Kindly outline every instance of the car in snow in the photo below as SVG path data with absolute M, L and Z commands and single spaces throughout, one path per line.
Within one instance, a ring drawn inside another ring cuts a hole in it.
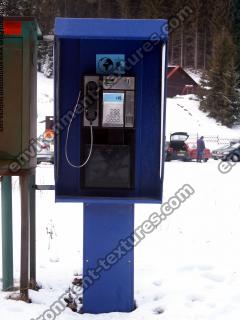
M 185 132 L 176 132 L 170 135 L 170 140 L 167 151 L 166 156 L 165 156 L 167 161 L 175 160 L 190 161 L 197 159 L 197 148 L 196 144 L 190 143 L 186 143 L 186 142 L 189 137 L 189 135 Z M 210 157 L 211 159 L 211 154 L 210 150 L 206 148 L 204 152 L 203 160 L 207 162 Z
M 166 141 L 165 144 L 165 161 L 170 161 L 171 159 L 171 155 L 173 151 L 173 150 L 170 146 L 170 142 L 168 141 Z
M 227 153 L 229 149 L 231 152 L 231 147 L 235 144 L 240 142 L 240 141 L 236 140 L 232 140 L 234 141 L 230 141 L 230 143 L 222 146 L 222 147 L 216 149 L 212 151 L 212 158 L 215 160 L 219 160 L 224 158 L 224 154 L 225 152 Z
M 236 162 L 240 161 L 240 142 L 238 142 L 234 144 L 225 149 L 222 154 L 222 160 L 225 161 L 231 161 Z
M 175 160 L 190 161 L 191 159 L 188 150 L 188 145 L 184 142 L 188 139 L 189 135 L 185 132 L 176 132 L 170 135 L 170 141 L 168 146 L 167 157 L 167 161 Z
M 189 143 L 188 146 L 189 148 L 189 152 L 191 160 L 197 160 L 197 147 L 196 143 Z M 206 148 L 205 148 L 203 156 L 203 161 L 207 162 L 212 156 L 210 149 Z

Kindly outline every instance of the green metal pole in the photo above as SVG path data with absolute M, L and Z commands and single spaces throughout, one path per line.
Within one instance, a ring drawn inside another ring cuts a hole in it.
M 20 290 L 21 300 L 26 301 L 24 302 L 29 302 L 29 294 L 28 290 L 29 286 L 29 238 L 30 240 L 29 234 L 29 230 L 30 218 L 29 213 L 30 209 L 29 188 L 29 178 L 27 174 L 20 176 L 20 183 L 21 205 L 21 253 L 20 276 Z
M 35 180 L 35 171 L 29 178 L 29 185 L 30 205 L 30 288 L 34 290 L 38 289 L 37 288 L 36 275 L 36 201 Z
M 1 180 L 1 193 L 2 215 L 2 270 L 3 286 L 2 291 L 8 291 L 13 289 L 14 282 L 13 277 L 13 242 L 12 219 L 12 178 L 9 176 L 3 176 Z

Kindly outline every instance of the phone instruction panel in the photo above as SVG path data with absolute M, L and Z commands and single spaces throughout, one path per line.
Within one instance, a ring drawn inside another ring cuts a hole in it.
M 103 95 L 103 111 L 102 126 L 105 127 L 123 127 L 124 125 L 124 93 L 108 93 L 104 92 Z

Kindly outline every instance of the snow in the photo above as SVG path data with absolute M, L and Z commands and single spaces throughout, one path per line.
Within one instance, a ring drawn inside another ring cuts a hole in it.
M 206 136 L 213 135 L 228 138 L 240 138 L 240 126 L 237 126 L 233 129 L 231 129 L 221 125 L 215 121 L 215 119 L 207 117 L 207 114 L 199 110 L 199 101 L 195 95 L 187 95 L 183 96 L 178 96 L 174 98 L 167 98 L 167 116 L 166 133 L 167 135 L 172 132 L 181 131 L 186 131 L 190 134 L 203 134 Z
M 220 142 L 224 144 L 229 140 L 235 140 L 240 139 L 240 126 L 236 126 L 232 129 L 226 127 L 221 125 L 215 121 L 215 119 L 207 117 L 207 114 L 199 110 L 199 101 L 196 95 L 185 95 L 167 99 L 167 112 L 166 135 L 166 140 L 169 140 L 169 134 L 176 132 L 187 132 L 190 136 L 189 141 L 192 142 L 196 141 L 197 136 L 205 136 L 206 145 L 212 149 L 218 147 L 217 140 L 220 139 Z
M 187 182 L 195 189 L 195 194 L 189 199 L 171 216 L 141 242 L 135 249 L 135 297 L 138 307 L 132 314 L 114 313 L 98 315 L 78 315 L 67 308 L 57 320 L 73 320 L 77 319 L 90 320 L 152 320 L 156 319 L 171 320 L 235 320 L 239 318 L 240 308 L 240 238 L 239 234 L 240 216 L 239 180 L 240 166 L 239 162 L 228 174 L 223 174 L 218 171 L 218 161 L 211 160 L 207 163 L 187 163 L 175 161 L 166 164 L 164 190 L 164 200 L 168 199 Z M 37 191 L 37 278 L 43 287 L 39 292 L 29 291 L 33 304 L 7 300 L 8 293 L 0 292 L 0 319 L 17 320 L 27 320 L 36 319 L 68 288 L 76 273 L 80 274 L 82 270 L 82 204 L 54 203 L 54 191 Z M 211 134 L 232 137 L 239 137 L 239 128 L 230 129 L 219 126 L 214 121 L 198 110 L 198 101 L 190 100 L 191 96 L 168 99 L 167 134 L 176 131 L 198 132 L 204 135 Z M 14 178 L 13 200 L 14 242 L 14 274 L 17 284 L 19 280 L 20 222 L 19 201 L 19 186 L 18 179 Z M 39 118 L 53 114 L 52 81 L 39 74 Z M 135 225 L 137 226 L 155 211 L 160 211 L 160 205 L 135 205 Z M 43 163 L 37 170 L 37 184 L 53 184 L 53 167 Z M 49 237 L 46 228 L 53 223 L 56 233 L 49 249 Z M 189 111 L 184 111 L 178 104 L 182 105 Z
M 45 116 L 53 116 L 54 112 L 53 99 L 53 79 L 47 78 L 41 73 L 38 73 L 38 131 L 37 129 L 38 136 L 42 134 L 44 132 L 45 128 Z
M 193 79 L 196 83 L 200 85 L 201 81 L 202 73 L 201 71 L 196 71 L 188 68 L 184 70 L 193 78 Z

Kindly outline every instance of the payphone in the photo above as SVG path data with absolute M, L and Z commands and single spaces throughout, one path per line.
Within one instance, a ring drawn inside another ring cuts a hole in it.
M 89 126 L 92 120 L 94 126 L 117 128 L 121 127 L 132 128 L 134 127 L 134 110 L 135 78 L 126 76 L 122 77 L 110 75 L 112 76 L 84 76 L 84 95 L 85 99 L 84 104 L 85 108 L 84 119 L 84 126 Z M 100 104 L 101 108 L 98 108 Z
M 65 128 L 55 135 L 55 194 L 57 202 L 83 202 L 83 285 L 83 313 L 129 312 L 134 310 L 134 246 L 105 272 L 99 265 L 99 261 L 106 257 L 125 239 L 134 234 L 134 204 L 139 203 L 162 203 L 164 171 L 164 155 L 167 49 L 168 34 L 167 21 L 156 19 L 101 19 L 55 18 L 55 122 Z M 97 270 L 98 280 L 94 281 L 90 276 L 93 270 Z M 73 113 L 71 105 L 75 105 Z M 115 76 L 109 75 L 115 72 Z
M 128 189 L 132 188 L 134 180 L 134 151 L 135 129 L 135 77 L 131 76 L 118 76 L 110 75 L 106 76 L 94 75 L 86 75 L 83 80 L 84 106 L 83 115 L 81 121 L 81 131 L 82 135 L 81 144 L 81 164 L 76 164 L 72 163 L 68 156 L 68 145 L 70 125 L 68 129 L 66 143 L 66 158 L 70 166 L 81 170 L 82 174 L 80 183 L 83 188 L 117 188 Z M 77 102 L 74 112 L 78 106 Z

